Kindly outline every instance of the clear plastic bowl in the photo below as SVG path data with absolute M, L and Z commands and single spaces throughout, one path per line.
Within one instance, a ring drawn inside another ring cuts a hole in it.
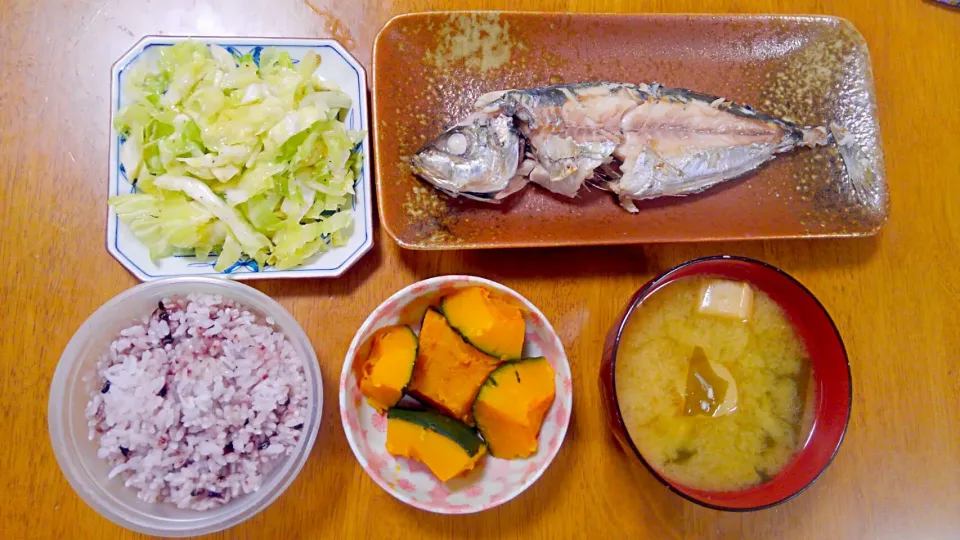
M 114 297 L 90 316 L 77 331 L 63 352 L 52 381 L 48 415 L 50 437 L 58 463 L 69 482 L 82 499 L 104 517 L 123 527 L 146 534 L 181 537 L 210 533 L 236 525 L 263 510 L 285 491 L 302 468 L 316 439 L 321 421 L 322 395 L 321 375 L 313 347 L 297 321 L 278 303 L 266 295 L 248 286 L 222 278 L 176 277 L 141 284 Z M 88 439 L 88 426 L 84 411 L 95 383 L 83 379 L 96 371 L 97 361 L 119 332 L 153 310 L 161 299 L 193 292 L 218 294 L 241 303 L 256 313 L 273 318 L 277 327 L 286 335 L 305 364 L 308 393 L 307 418 L 297 447 L 267 475 L 259 491 L 239 497 L 220 507 L 201 512 L 181 509 L 170 503 L 146 503 L 137 498 L 133 489 L 125 486 L 122 474 L 108 481 L 109 463 L 97 456 L 97 443 Z

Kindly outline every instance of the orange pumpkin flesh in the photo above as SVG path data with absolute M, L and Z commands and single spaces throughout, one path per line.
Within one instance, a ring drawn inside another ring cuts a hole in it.
M 401 408 L 393 408 L 388 411 L 386 448 L 389 454 L 415 459 L 424 463 L 438 479 L 443 482 L 472 470 L 486 452 L 486 447 L 473 430 L 457 421 L 432 411 L 419 411 Z
M 410 381 L 417 356 L 418 338 L 408 326 L 399 325 L 386 327 L 379 330 L 373 335 L 370 353 L 363 365 L 360 389 L 370 405 L 382 412 L 399 402 L 407 385 Z
M 444 316 L 433 309 L 427 309 L 419 336 L 419 351 L 408 390 L 410 394 L 469 425 L 473 424 L 471 406 L 480 388 L 490 373 L 500 365 L 501 361 L 483 353 L 468 344 L 450 326 Z
M 477 425 L 493 456 L 505 459 L 527 458 L 537 452 L 538 446 L 538 435 L 545 415 L 555 397 L 554 371 L 545 358 L 533 358 L 505 364 L 492 372 L 478 394 L 473 407 L 473 414 Z
M 444 297 L 441 304 L 442 310 L 450 325 L 462 335 L 465 340 L 481 351 L 496 358 L 513 360 L 521 357 L 525 334 L 525 324 L 522 313 L 518 307 L 492 295 L 487 289 L 480 287 L 468 287 L 457 291 Z

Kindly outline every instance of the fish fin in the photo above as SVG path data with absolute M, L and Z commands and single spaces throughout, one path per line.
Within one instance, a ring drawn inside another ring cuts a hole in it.
M 474 106 L 475 109 L 481 109 L 485 107 L 498 100 L 511 90 L 501 90 L 497 91 L 488 92 L 482 95 L 475 101 Z
M 614 191 L 613 182 L 609 180 L 601 178 L 595 178 L 588 181 L 588 185 L 595 187 L 603 191 L 612 192 Z
M 836 145 L 850 183 L 851 190 L 856 199 L 861 203 L 873 206 L 880 206 L 883 202 L 883 194 L 876 175 L 867 157 L 857 143 L 853 135 L 846 129 L 836 124 L 830 124 L 830 133 Z
M 633 199 L 623 196 L 619 196 L 619 203 L 627 212 L 632 213 L 638 213 L 639 210 L 634 203 Z
M 519 164 L 514 176 L 510 180 L 505 188 L 494 197 L 499 201 L 506 198 L 522 190 L 530 181 L 529 176 L 537 165 L 537 160 L 528 157 Z
M 581 109 L 585 108 L 574 93 L 568 88 L 562 86 L 561 91 L 569 102 Z
M 622 173 L 621 168 L 622 164 L 622 160 L 613 156 L 608 156 L 602 164 L 596 168 L 594 177 L 596 180 L 592 182 L 602 189 L 610 189 L 598 184 L 604 184 L 617 181 L 622 177 Z
M 608 183 L 610 190 L 620 195 L 622 201 L 626 197 L 640 199 L 649 198 L 643 195 L 653 192 L 655 197 L 661 193 L 654 165 L 658 160 L 656 155 L 649 146 L 645 146 L 635 155 L 625 156 L 623 163 L 620 168 L 620 176 L 615 180 Z
M 529 176 L 530 181 L 543 187 L 552 192 L 574 198 L 583 182 L 582 179 L 578 181 L 575 175 L 567 175 L 561 178 L 554 179 L 546 168 L 538 162 L 535 167 L 531 172 Z
M 660 91 L 663 87 L 661 83 L 655 82 L 650 83 L 641 83 L 637 84 L 637 88 L 642 92 L 647 94 L 654 99 L 660 99 Z
M 800 130 L 801 138 L 799 145 L 813 148 L 829 144 L 831 137 L 826 128 L 821 126 L 822 127 L 808 128 L 803 128 Z
M 493 198 L 497 200 L 490 202 L 498 202 L 522 190 L 529 182 L 529 180 L 526 176 L 518 174 L 509 181 L 507 186 Z
M 517 169 L 515 176 L 520 176 L 525 177 L 529 176 L 531 172 L 535 169 L 538 164 L 535 158 L 533 158 L 531 154 L 527 154 L 525 158 L 520 164 Z

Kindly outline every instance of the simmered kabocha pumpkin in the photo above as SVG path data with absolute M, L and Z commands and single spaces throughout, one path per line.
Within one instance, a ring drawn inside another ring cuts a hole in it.
M 522 313 L 518 307 L 491 294 L 487 289 L 480 287 L 468 287 L 445 296 L 441 303 L 441 308 L 450 325 L 462 335 L 468 342 L 481 351 L 494 357 L 507 360 L 513 360 L 521 357 L 525 334 L 525 325 Z
M 525 458 L 534 454 L 538 447 L 538 435 L 545 415 L 555 397 L 555 378 L 553 369 L 545 358 L 540 357 L 506 363 L 491 373 L 479 392 L 473 406 L 474 419 L 493 456 L 505 459 Z
M 386 449 L 390 454 L 415 459 L 424 463 L 442 483 L 471 470 L 486 452 L 486 446 L 474 430 L 459 422 L 434 411 L 418 410 L 395 407 L 388 410 Z
M 363 375 L 360 382 L 360 389 L 370 405 L 382 412 L 399 402 L 411 378 L 418 351 L 418 340 L 416 334 L 408 327 L 401 324 L 380 329 L 373 336 L 369 355 L 363 366 Z
M 419 337 L 419 352 L 408 389 L 409 393 L 418 399 L 472 426 L 471 406 L 477 393 L 489 374 L 501 364 L 500 360 L 485 354 L 466 343 L 439 312 L 431 308 L 426 311 Z

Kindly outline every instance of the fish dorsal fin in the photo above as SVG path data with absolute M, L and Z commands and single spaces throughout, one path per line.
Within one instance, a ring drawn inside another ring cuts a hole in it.
M 487 92 L 479 97 L 474 104 L 474 109 L 480 109 L 486 107 L 499 99 L 509 92 L 514 90 L 501 90 L 497 91 Z

